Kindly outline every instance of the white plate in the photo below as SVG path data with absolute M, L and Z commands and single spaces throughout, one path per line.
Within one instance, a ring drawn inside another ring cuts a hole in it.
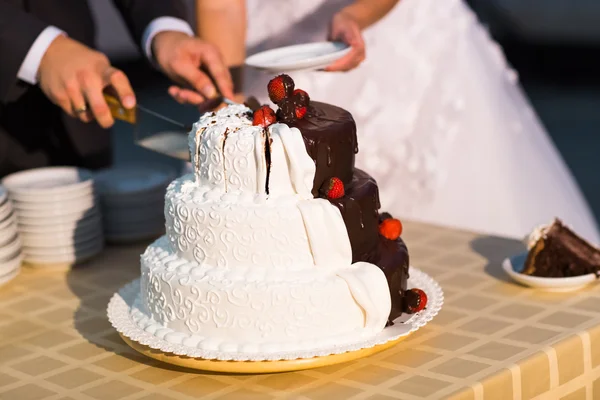
M 33 219 L 42 219 L 40 220 L 57 218 L 66 219 L 73 218 L 77 216 L 98 213 L 92 200 L 89 205 L 85 205 L 81 204 L 77 206 L 68 207 L 68 206 L 45 209 L 24 209 L 15 207 L 15 212 L 20 220 L 24 218 Z
M 84 241 L 73 244 L 62 245 L 49 247 L 47 246 L 41 247 L 27 246 L 23 245 L 23 253 L 27 256 L 62 256 L 60 255 L 69 256 L 77 256 L 80 254 L 85 254 L 92 250 L 104 244 L 104 236 L 97 236 Z
M 246 59 L 246 65 L 274 73 L 302 70 L 309 70 L 322 69 L 347 54 L 351 49 L 347 44 L 336 42 L 319 42 L 283 47 L 269 50 L 252 55 Z
M 0 204 L 4 203 L 8 197 L 8 193 L 6 189 L 3 185 L 0 184 Z
M 305 358 L 343 353 L 386 343 L 399 338 L 417 330 L 424 326 L 438 314 L 444 302 L 443 291 L 436 281 L 420 270 L 411 267 L 408 288 L 417 287 L 427 292 L 428 300 L 426 309 L 413 315 L 403 315 L 394 321 L 394 325 L 387 327 L 374 335 L 368 337 L 359 333 L 355 338 L 349 338 L 343 343 L 335 342 L 322 345 L 312 349 L 301 348 L 297 349 L 290 348 L 283 351 L 274 351 L 270 345 L 258 345 L 248 353 L 234 345 L 235 349 L 222 349 L 215 350 L 202 348 L 202 341 L 196 346 L 187 346 L 182 343 L 175 343 L 165 340 L 173 331 L 168 328 L 158 329 L 155 335 L 139 327 L 135 320 L 145 313 L 135 305 L 136 300 L 140 295 L 140 279 L 136 279 L 124 287 L 112 297 L 109 303 L 107 312 L 109 320 L 116 330 L 132 340 L 157 350 L 187 357 L 222 360 L 249 361 L 279 360 Z M 171 335 L 181 341 L 187 337 L 182 334 Z
M 46 265 L 50 267 L 59 266 L 63 267 L 66 263 L 70 265 L 80 263 L 88 260 L 99 254 L 104 248 L 104 243 L 99 243 L 95 246 L 81 251 L 76 254 L 40 255 L 31 255 L 24 253 L 25 255 L 24 262 L 31 265 L 38 266 L 42 266 Z
M 164 189 L 176 176 L 176 170 L 168 166 L 160 165 L 143 165 L 126 165 L 105 170 L 96 174 L 95 179 L 98 190 L 102 198 L 125 194 L 140 194 Z M 144 200 L 140 198 L 140 203 Z
M 0 219 L 0 230 L 3 230 L 14 224 L 16 224 L 16 217 L 13 212 L 13 214 L 11 214 L 5 218 L 4 219 Z
M 35 216 L 35 212 L 29 211 L 18 212 L 16 213 L 18 222 L 20 225 L 41 226 L 47 226 L 64 225 L 72 223 L 76 223 L 85 219 L 89 219 L 101 215 L 96 207 L 88 210 L 78 211 L 63 215 Z
M 22 242 L 19 236 L 15 235 L 8 244 L 2 247 L 0 247 L 0 259 L 4 259 L 9 256 L 19 251 L 22 247 Z
M 95 194 L 95 188 L 93 187 L 87 187 L 71 192 L 57 193 L 53 193 L 42 196 L 35 194 L 24 193 L 24 194 L 12 192 L 9 193 L 9 198 L 15 202 L 32 204 L 35 207 L 40 204 L 59 203 L 66 201 L 77 200 L 86 197 L 93 197 Z M 25 208 L 23 205 L 21 208 Z
M 523 270 L 527 254 L 525 253 L 504 260 L 502 266 L 506 273 L 517 282 L 529 287 L 535 288 L 547 291 L 558 292 L 566 292 L 578 290 L 598 280 L 595 274 L 590 274 L 572 277 L 560 278 L 539 277 L 527 275 L 520 273 Z
M 79 221 L 74 221 L 61 224 L 51 225 L 37 225 L 23 224 L 19 222 L 18 229 L 23 234 L 63 234 L 76 235 L 82 232 L 96 229 L 97 230 L 102 230 L 102 221 L 100 215 L 92 215 L 94 216 L 87 217 Z
M 0 286 L 6 284 L 14 279 L 20 272 L 20 268 L 18 268 L 5 275 L 0 276 Z
M 54 230 L 34 232 L 26 231 L 21 227 L 20 232 L 23 241 L 31 241 L 32 243 L 36 241 L 46 241 L 55 239 L 59 241 L 64 242 L 71 240 L 80 240 L 78 238 L 96 236 L 102 234 L 103 230 L 99 219 L 93 220 L 85 220 L 84 223 L 79 224 L 75 227 L 71 226 L 66 226 L 70 229 L 64 230 L 57 230 L 55 226 L 50 228 Z M 57 228 L 62 228 L 62 225 Z
M 17 225 L 16 224 L 12 224 L 10 225 L 4 229 L 0 230 L 0 247 L 2 247 L 6 245 L 12 241 L 12 240 L 18 233 Z
M 90 171 L 83 169 L 71 167 L 49 167 L 47 168 L 33 169 L 15 173 L 4 178 L 2 182 L 8 191 L 11 198 L 13 194 L 20 195 L 30 195 L 45 196 L 55 194 L 70 194 L 85 190 L 93 187 L 93 176 Z
M 103 239 L 103 232 L 99 229 L 95 229 L 85 232 L 79 232 L 75 233 L 58 235 L 52 234 L 41 235 L 29 234 L 21 234 L 22 243 L 24 247 L 36 247 L 40 248 L 63 247 L 77 245 L 81 245 L 81 244 L 94 239 Z
M 22 252 L 17 252 L 19 253 L 14 254 L 11 258 L 5 261 L 0 261 L 0 277 L 4 275 L 8 274 L 19 268 L 22 264 L 23 260 L 23 256 Z
M 13 201 L 13 208 L 18 211 L 29 211 L 44 212 L 48 215 L 53 214 L 59 214 L 65 210 L 71 210 L 71 212 L 79 210 L 88 209 L 97 203 L 96 199 L 93 195 L 89 194 L 79 197 L 53 202 L 54 201 L 42 202 L 29 202 Z
M 12 203 L 9 201 L 7 201 L 0 205 L 0 221 L 4 220 L 12 211 L 13 210 Z

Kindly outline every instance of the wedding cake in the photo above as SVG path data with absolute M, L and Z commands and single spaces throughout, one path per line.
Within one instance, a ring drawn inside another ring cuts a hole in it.
M 134 319 L 141 328 L 170 342 L 210 350 L 253 352 L 264 350 L 297 350 L 342 343 L 378 333 L 403 312 L 420 311 L 426 304 L 426 296 L 420 290 L 407 291 L 408 252 L 401 238 L 402 223 L 386 214 L 379 214 L 378 184 L 366 173 L 353 167 L 357 150 L 356 125 L 350 113 L 335 106 L 312 101 L 306 92 L 295 88 L 290 76 L 279 75 L 269 83 L 269 96 L 278 106 L 277 113 L 267 105 L 251 111 L 246 105 L 232 105 L 202 116 L 188 136 L 193 172 L 176 180 L 168 187 L 165 201 L 166 235 L 150 245 L 141 257 L 141 294 Z

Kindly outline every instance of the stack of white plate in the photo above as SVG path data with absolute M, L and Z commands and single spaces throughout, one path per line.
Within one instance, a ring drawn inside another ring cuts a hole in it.
M 93 176 L 90 171 L 71 167 L 50 167 L 20 172 L 7 176 L 3 181 L 14 207 L 23 244 L 24 262 L 30 265 L 42 267 L 68 267 L 90 259 L 102 251 L 104 247 L 101 215 L 96 204 Z
M 169 184 L 176 176 L 176 169 L 167 166 L 141 164 L 136 165 L 126 165 L 105 170 L 97 174 L 95 178 L 102 208 L 104 230 L 107 241 L 114 243 L 125 243 L 156 238 L 163 234 L 165 230 L 164 209 L 164 198 L 166 189 Z
M 22 249 L 22 243 L 19 235 L 11 201 L 8 198 L 6 189 L 0 184 L 0 285 L 8 282 L 18 275 L 23 260 Z

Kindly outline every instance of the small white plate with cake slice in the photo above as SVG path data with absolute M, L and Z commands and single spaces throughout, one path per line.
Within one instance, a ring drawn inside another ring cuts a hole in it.
M 547 291 L 560 292 L 576 291 L 597 281 L 600 270 L 600 250 L 586 241 L 556 218 L 552 223 L 535 229 L 527 239 L 528 252 L 508 258 L 503 261 L 503 268 L 508 275 L 517 282 L 530 287 Z
M 315 43 L 311 43 L 288 46 L 269 50 L 258 53 L 251 56 L 246 59 L 245 63 L 249 66 L 274 73 L 286 72 L 304 70 L 315 70 L 324 68 L 348 53 L 352 49 L 347 44 L 339 42 L 319 42 Z
M 504 270 L 512 279 L 521 284 L 533 288 L 555 292 L 567 292 L 579 290 L 597 280 L 595 273 L 577 276 L 560 278 L 552 277 L 541 277 L 529 275 L 522 273 L 524 269 L 527 252 L 519 255 L 505 259 L 502 265 Z

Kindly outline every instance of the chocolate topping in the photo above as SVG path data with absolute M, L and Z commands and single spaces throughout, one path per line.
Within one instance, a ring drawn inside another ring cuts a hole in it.
M 329 199 L 329 201 L 339 209 L 344 220 L 347 229 L 351 244 L 353 257 L 353 262 L 360 261 L 377 246 L 379 239 L 378 229 L 379 219 L 378 209 L 380 208 L 378 188 L 374 179 L 363 171 L 356 169 L 354 172 L 352 182 L 345 187 L 345 196 L 337 199 Z
M 411 309 L 412 310 L 418 309 L 420 305 L 421 301 L 421 296 L 415 292 L 411 290 L 407 290 L 404 294 L 404 309 L 403 311 L 407 313 L 412 313 Z
M 404 297 L 407 287 L 407 282 L 409 275 L 409 253 L 404 241 L 400 238 L 394 241 L 379 237 L 379 241 L 378 245 L 371 253 L 366 255 L 358 261 L 370 262 L 381 268 L 385 275 L 390 289 L 391 303 L 391 308 L 390 315 L 388 319 L 388 325 L 392 325 L 393 320 L 400 316 L 404 311 Z
M 326 180 L 332 177 L 338 177 L 347 185 L 352 182 L 355 158 L 355 154 L 358 150 L 357 145 L 356 126 L 352 115 L 347 111 L 329 104 L 311 101 L 307 114 L 302 120 L 295 120 L 289 124 L 299 129 L 304 139 L 308 154 L 315 161 L 316 169 L 312 192 L 314 196 L 318 196 L 318 190 Z M 282 114 L 290 111 L 284 111 L 280 109 Z M 278 109 L 278 119 L 280 114 Z
M 600 250 L 594 247 L 576 234 L 570 229 L 563 225 L 561 221 L 555 220 L 553 224 L 549 227 L 542 237 L 538 240 L 530 250 L 525 263 L 525 268 L 523 273 L 530 275 L 542 277 L 569 277 L 595 273 L 598 277 L 600 269 Z

